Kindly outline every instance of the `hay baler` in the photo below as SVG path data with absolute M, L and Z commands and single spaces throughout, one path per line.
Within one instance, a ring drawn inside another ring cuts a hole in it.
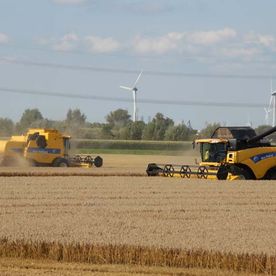
M 78 155 L 72 156 L 69 155 L 70 147 L 70 136 L 64 135 L 57 130 L 53 129 L 29 129 L 25 135 L 17 136 L 13 136 L 8 140 L 4 141 L 0 141 L 0 152 L 2 156 L 2 165 L 6 166 L 15 165 L 19 165 L 23 162 L 26 162 L 31 165 L 36 166 L 66 167 L 93 167 L 91 166 L 101 167 L 103 163 L 102 157 L 98 156 L 94 158 L 87 156 L 83 157 Z
M 194 140 L 194 144 L 199 144 L 201 157 L 201 161 L 199 166 L 190 165 L 168 164 L 163 164 L 149 163 L 146 171 L 149 176 L 157 176 L 178 177 L 187 178 L 194 177 L 208 179 L 230 180 L 239 179 L 267 179 L 269 180 L 276 179 L 276 147 L 272 145 L 269 141 L 262 139 L 276 131 L 276 126 L 257 136 L 255 130 L 250 127 L 219 127 L 214 132 L 211 138 Z

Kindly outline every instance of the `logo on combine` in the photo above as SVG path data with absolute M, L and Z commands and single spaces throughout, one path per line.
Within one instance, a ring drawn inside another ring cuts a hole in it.
M 276 157 L 276 152 L 268 152 L 270 153 L 265 153 L 254 156 L 250 158 L 254 163 L 256 163 L 263 160 L 274 157 Z
M 59 149 L 50 148 L 46 149 L 38 148 L 29 148 L 28 151 L 30 153 L 43 153 L 56 154 L 60 154 L 61 150 Z

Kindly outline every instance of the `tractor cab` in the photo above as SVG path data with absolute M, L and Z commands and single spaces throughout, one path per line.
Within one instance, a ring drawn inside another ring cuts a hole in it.
M 218 163 L 222 163 L 225 160 L 227 153 L 228 140 L 224 139 L 200 139 L 195 141 L 200 147 L 201 165 L 217 165 Z
M 201 165 L 209 165 L 207 166 L 217 165 L 223 163 L 226 159 L 227 155 L 227 151 L 229 150 L 230 141 L 232 140 L 241 141 L 245 141 L 251 138 L 256 136 L 255 130 L 250 127 L 218 127 L 212 134 L 211 138 L 207 139 L 199 139 L 194 142 L 200 145 Z

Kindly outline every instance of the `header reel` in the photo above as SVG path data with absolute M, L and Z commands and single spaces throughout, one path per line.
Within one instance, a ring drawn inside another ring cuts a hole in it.
M 79 167 L 92 167 L 93 165 L 96 167 L 101 167 L 103 164 L 103 159 L 99 156 L 98 156 L 94 158 L 92 156 L 88 155 L 83 156 L 79 155 L 75 155 L 69 159 L 70 165 L 70 166 Z
M 217 173 L 219 170 L 219 166 L 199 166 L 187 165 L 167 164 L 163 164 L 149 163 L 146 171 L 148 176 L 155 176 L 174 177 L 189 178 L 208 179 L 212 178 L 213 179 L 217 177 Z

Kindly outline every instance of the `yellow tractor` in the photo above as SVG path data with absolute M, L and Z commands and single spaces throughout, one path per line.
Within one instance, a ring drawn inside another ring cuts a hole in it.
M 1 165 L 5 166 L 14 165 L 18 165 L 25 161 L 34 166 L 70 167 L 90 167 L 92 166 L 101 167 L 103 163 L 102 157 L 98 156 L 95 158 L 88 156 L 83 157 L 79 155 L 73 156 L 69 156 L 70 144 L 70 136 L 63 135 L 58 130 L 52 129 L 29 129 L 26 135 L 17 136 L 13 136 L 8 140 L 4 141 L 0 141 L 0 153 L 2 156 L 2 160 Z
M 276 147 L 272 146 L 270 142 L 262 139 L 276 131 L 276 126 L 257 136 L 255 132 L 251 127 L 219 127 L 214 132 L 211 138 L 195 140 L 193 144 L 199 144 L 201 157 L 200 166 L 149 163 L 146 171 L 149 176 L 163 176 L 188 178 L 193 177 L 209 179 L 229 180 L 240 179 L 267 179 L 269 180 L 276 179 Z

